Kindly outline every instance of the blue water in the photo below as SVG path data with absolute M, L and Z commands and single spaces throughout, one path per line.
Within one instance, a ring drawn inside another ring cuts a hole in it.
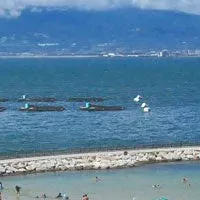
M 103 199 L 110 200 L 155 200 L 156 198 L 165 197 L 171 200 L 198 200 L 200 193 L 199 187 L 200 185 L 199 175 L 200 177 L 199 163 L 177 163 L 173 164 L 166 164 L 148 165 L 137 168 L 117 170 L 99 171 L 64 172 L 54 173 L 38 174 L 23 176 L 0 178 L 5 188 L 3 191 L 3 196 L 5 200 L 30 200 L 37 195 L 44 193 L 48 196 L 48 199 L 55 199 L 55 197 L 59 192 L 67 194 L 71 200 L 80 200 L 83 194 L 87 193 L 91 200 L 99 200 Z M 22 187 L 21 198 L 17 199 L 14 189 L 15 185 L 18 185 Z M 151 187 L 156 184 L 160 184 L 160 189 L 155 189 Z M 188 183 L 182 183 L 183 176 L 188 179 Z M 99 182 L 95 182 L 95 177 L 98 176 L 100 180 Z
M 200 58 L 164 59 L 103 59 L 92 58 L 88 59 L 0 59 L 0 97 L 7 97 L 13 101 L 2 103 L 0 105 L 9 108 L 4 112 L 0 113 L 0 153 L 20 151 L 37 151 L 62 150 L 88 148 L 133 147 L 143 145 L 158 145 L 176 143 L 200 143 Z M 61 105 L 67 109 L 63 112 L 39 113 L 23 113 L 16 110 L 24 104 L 18 103 L 14 99 L 21 97 L 22 94 L 26 94 L 31 97 L 40 96 L 56 97 L 59 101 L 50 105 Z M 119 112 L 83 112 L 78 109 L 84 103 L 70 103 L 65 101 L 65 99 L 72 96 L 95 96 L 109 98 L 102 104 L 109 105 L 122 105 L 126 107 L 126 110 Z M 132 98 L 138 94 L 142 95 L 145 101 L 152 108 L 152 113 L 143 113 L 140 108 L 140 105 L 133 102 Z

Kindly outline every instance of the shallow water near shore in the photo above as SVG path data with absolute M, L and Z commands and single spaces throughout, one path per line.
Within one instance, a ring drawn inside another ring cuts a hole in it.
M 183 163 L 175 163 L 155 164 L 147 165 L 136 168 L 104 171 L 91 171 L 69 172 L 50 173 L 21 176 L 1 178 L 5 188 L 3 192 L 3 196 L 5 200 L 12 200 L 17 199 L 13 188 L 17 185 L 21 186 L 22 188 L 20 200 L 27 200 L 34 199 L 35 196 L 43 193 L 47 194 L 48 199 L 53 199 L 59 192 L 67 194 L 71 200 L 76 200 L 81 199 L 82 194 L 87 193 L 91 200 L 100 200 L 104 199 L 109 200 L 151 200 L 160 197 L 165 197 L 171 200 L 197 200 L 200 195 L 200 169 L 199 171 L 200 162 L 185 162 Z M 182 183 L 182 177 L 188 177 L 188 183 Z M 160 189 L 156 189 L 151 186 L 155 184 L 161 185 Z M 96 175 L 101 179 L 96 183 L 95 179 Z

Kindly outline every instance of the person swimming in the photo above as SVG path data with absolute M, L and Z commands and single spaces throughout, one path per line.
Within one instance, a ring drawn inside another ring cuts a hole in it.
M 151 186 L 156 189 L 160 189 L 162 187 L 158 184 L 153 185 Z
M 41 197 L 41 198 L 45 198 L 43 199 L 47 198 L 46 194 L 42 194 Z
M 64 196 L 60 193 L 55 197 L 58 198 L 62 198 Z
M 65 200 L 68 200 L 70 198 L 65 194 L 60 193 L 55 197 L 57 198 L 61 198 Z
M 96 183 L 97 181 L 98 183 L 101 179 L 97 176 L 95 178 Z
M 184 177 L 182 180 L 183 183 L 187 183 L 188 181 L 188 179 Z
M 63 198 L 62 196 L 63 200 L 69 200 L 69 197 L 65 194 L 63 194 Z

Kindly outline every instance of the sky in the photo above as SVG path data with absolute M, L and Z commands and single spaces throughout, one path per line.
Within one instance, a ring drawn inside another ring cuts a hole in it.
M 200 15 L 200 0 L 0 0 L 0 17 L 16 17 L 20 16 L 23 11 L 28 8 L 35 12 L 40 12 L 44 9 L 48 8 L 49 9 L 57 9 L 55 10 L 73 8 L 81 10 L 94 10 L 98 11 L 119 8 L 128 7 L 132 7 L 144 9 L 168 10 L 183 12 L 187 13 L 192 14 Z

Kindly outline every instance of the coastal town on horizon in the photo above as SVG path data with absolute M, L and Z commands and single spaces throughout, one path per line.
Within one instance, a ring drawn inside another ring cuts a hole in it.
M 0 58 L 38 58 L 42 57 L 51 58 L 57 57 L 64 58 L 71 58 L 76 57 L 74 58 L 95 57 L 105 57 L 109 58 L 122 57 L 130 57 L 134 58 L 143 57 L 152 57 L 159 58 L 176 57 L 174 58 L 183 57 L 200 57 L 200 49 L 188 50 L 169 50 L 165 49 L 163 50 L 133 50 L 129 52 L 121 52 L 117 50 L 113 51 L 103 51 L 99 53 L 97 52 L 79 52 L 73 53 L 67 52 L 59 52 L 59 51 L 54 53 L 42 52 L 38 53 L 24 52 L 15 52 L 17 53 L 9 52 L 0 52 Z

